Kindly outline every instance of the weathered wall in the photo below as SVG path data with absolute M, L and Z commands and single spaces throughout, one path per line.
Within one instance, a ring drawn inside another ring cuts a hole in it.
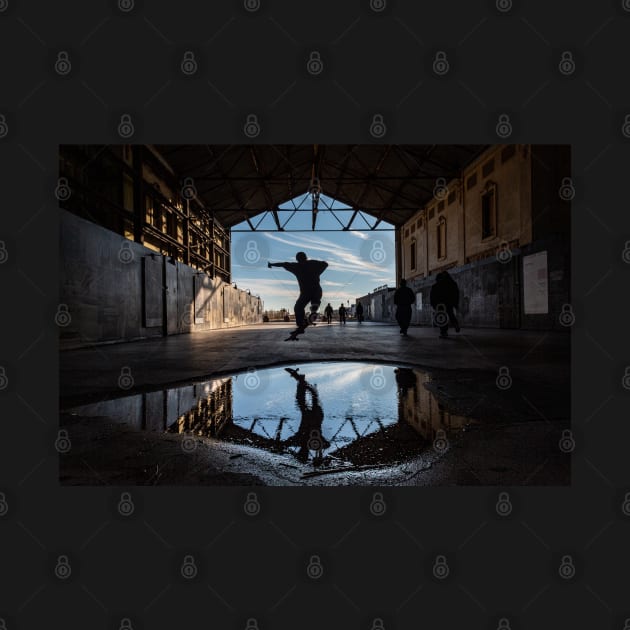
M 122 341 L 221 328 L 262 322 L 262 305 L 259 299 L 181 263 L 171 263 L 164 257 L 111 231 L 60 209 L 60 303 L 68 306 L 72 322 L 61 330 L 61 347 L 78 347 L 94 343 Z
M 460 304 L 457 312 L 461 326 L 557 330 L 567 330 L 558 321 L 564 304 L 570 304 L 570 244 L 566 238 L 558 235 L 511 250 L 511 258 L 506 262 L 501 262 L 495 257 L 485 258 L 448 270 L 460 288 Z M 548 314 L 526 314 L 524 307 L 523 282 L 523 257 L 541 251 L 547 251 Z M 395 322 L 395 307 L 393 303 L 393 291 L 385 289 L 359 298 L 364 306 L 365 317 L 374 321 Z M 435 273 L 427 278 L 413 278 L 407 282 L 416 295 L 421 294 L 421 308 L 412 307 L 412 323 L 432 326 L 433 310 L 430 305 L 430 291 L 435 281 Z M 370 307 L 374 303 L 376 308 Z

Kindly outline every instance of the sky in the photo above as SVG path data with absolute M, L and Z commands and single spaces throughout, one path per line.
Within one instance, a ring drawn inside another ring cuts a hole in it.
M 330 264 L 320 278 L 323 291 L 322 308 L 330 302 L 335 309 L 343 302 L 353 304 L 356 298 L 366 294 L 383 285 L 395 286 L 394 234 L 392 225 L 381 221 L 374 232 L 368 229 L 377 219 L 366 214 L 358 213 L 352 225 L 357 230 L 341 231 L 340 223 L 347 224 L 353 212 L 350 208 L 324 195 L 319 198 L 316 229 L 312 232 L 312 197 L 306 193 L 281 206 L 278 214 L 285 231 L 279 233 L 271 213 L 254 217 L 251 221 L 258 230 L 274 230 L 252 232 L 246 221 L 232 227 L 232 280 L 240 289 L 247 289 L 262 298 L 265 310 L 287 309 L 291 312 L 299 291 L 295 276 L 282 268 L 267 268 L 267 262 L 295 262 L 295 253 L 303 250 L 310 259 L 324 260 Z

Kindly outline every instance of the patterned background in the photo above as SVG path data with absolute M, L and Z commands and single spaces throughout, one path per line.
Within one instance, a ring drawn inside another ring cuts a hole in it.
M 630 490 L 628 403 L 630 392 L 630 316 L 626 290 L 630 271 L 630 221 L 627 206 L 627 172 L 630 155 L 630 2 L 626 0 L 577 2 L 530 0 L 407 1 L 399 0 L 291 2 L 287 0 L 217 2 L 137 0 L 0 0 L 0 277 L 2 289 L 2 338 L 0 348 L 0 628 L 260 628 L 386 628 L 629 628 Z M 384 510 L 374 510 L 371 489 L 256 489 L 258 507 L 246 513 L 247 488 L 129 488 L 132 510 L 118 510 L 121 488 L 58 488 L 57 475 L 57 269 L 56 163 L 58 143 L 116 143 L 121 115 L 131 117 L 134 143 L 245 143 L 244 124 L 252 113 L 260 124 L 259 142 L 370 142 L 373 116 L 382 115 L 387 143 L 488 143 L 505 141 L 496 128 L 500 116 L 509 116 L 509 142 L 573 144 L 573 424 L 575 441 L 572 488 L 508 489 L 512 510 L 505 517 L 495 508 L 500 488 L 384 488 Z M 195 72 L 181 71 L 185 53 L 193 52 Z M 311 52 L 319 53 L 319 74 L 308 73 Z M 446 558 L 447 576 L 434 569 L 439 554 Z M 186 554 L 195 559 L 191 572 L 181 571 Z M 444 53 L 449 67 L 433 66 L 437 54 Z

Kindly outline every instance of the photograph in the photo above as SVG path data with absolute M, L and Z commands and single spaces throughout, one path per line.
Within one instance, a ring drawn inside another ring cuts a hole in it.
M 373 144 L 59 145 L 59 304 L 55 318 L 59 331 L 59 482 L 65 486 L 571 486 L 571 329 L 575 319 L 571 304 L 571 146 L 538 144 Z M 255 118 L 246 136 L 256 137 Z

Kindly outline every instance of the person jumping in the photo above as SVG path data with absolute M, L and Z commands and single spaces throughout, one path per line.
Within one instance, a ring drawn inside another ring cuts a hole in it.
M 268 268 L 275 267 L 281 267 L 295 275 L 299 285 L 300 293 L 294 307 L 296 323 L 299 332 L 304 332 L 305 327 L 313 322 L 320 305 L 323 292 L 320 283 L 320 276 L 328 266 L 328 262 L 316 260 L 308 260 L 307 255 L 303 252 L 297 252 L 296 257 L 297 263 L 290 262 L 268 263 Z M 309 322 L 306 321 L 305 306 L 310 303 L 311 314 L 309 316 Z

